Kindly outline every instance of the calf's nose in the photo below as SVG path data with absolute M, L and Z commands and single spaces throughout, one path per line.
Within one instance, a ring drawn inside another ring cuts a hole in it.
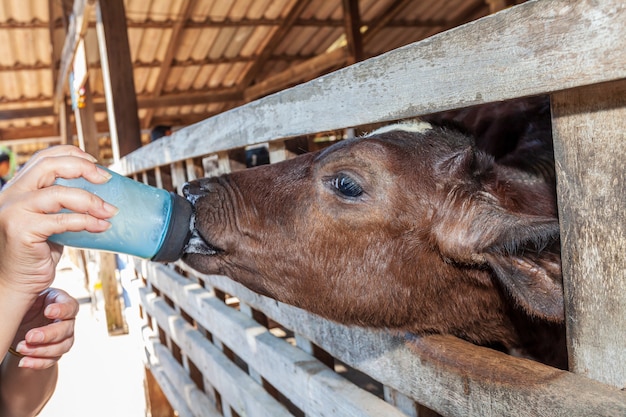
M 186 197 L 199 196 L 203 196 L 209 194 L 211 190 L 210 187 L 203 185 L 202 181 L 196 180 L 195 181 L 191 181 L 184 184 L 182 188 L 183 195 Z
M 193 204 L 194 204 L 197 199 L 209 193 L 205 190 L 198 181 L 191 181 L 193 182 L 188 182 L 184 184 L 182 188 L 182 192 L 185 198 Z

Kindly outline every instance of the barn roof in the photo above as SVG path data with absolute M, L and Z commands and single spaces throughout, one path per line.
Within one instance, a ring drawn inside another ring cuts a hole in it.
M 170 125 L 176 128 L 191 124 L 239 105 L 343 67 L 359 60 L 375 56 L 486 15 L 492 10 L 517 1 L 507 0 L 270 0 L 124 0 L 126 22 L 140 127 L 145 141 L 150 128 L 156 125 Z M 78 10 L 88 10 L 83 28 L 88 80 L 104 161 L 112 155 L 107 150 L 108 130 L 103 74 L 98 44 L 95 0 L 3 0 L 0 4 L 0 142 L 11 146 L 23 161 L 38 149 L 61 141 L 60 107 L 71 104 L 66 66 L 68 37 L 77 34 Z M 70 110 L 70 129 L 74 126 Z

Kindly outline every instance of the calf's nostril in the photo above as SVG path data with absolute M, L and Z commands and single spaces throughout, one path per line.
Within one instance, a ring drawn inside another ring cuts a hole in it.
M 190 190 L 191 186 L 189 182 L 183 184 L 182 191 L 183 194 L 186 198 L 189 197 L 190 193 Z
M 192 181 L 184 184 L 182 188 L 183 195 L 189 200 L 191 200 L 208 194 L 208 191 L 204 189 L 200 183 L 196 181 Z

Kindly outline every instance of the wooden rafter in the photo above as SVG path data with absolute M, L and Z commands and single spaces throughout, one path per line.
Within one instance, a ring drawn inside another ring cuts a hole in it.
M 264 18 L 254 19 L 250 19 L 246 18 L 238 20 L 225 19 L 221 20 L 216 20 L 209 17 L 202 20 L 187 19 L 184 23 L 184 28 L 216 28 L 276 26 L 281 26 L 285 24 L 286 19 L 268 19 Z M 345 24 L 344 20 L 334 19 L 298 18 L 293 22 L 292 27 L 343 27 Z M 128 20 L 128 27 L 131 28 L 143 29 L 154 28 L 160 29 L 171 28 L 175 21 L 170 19 L 156 21 L 154 20 L 138 21 Z M 446 22 L 442 20 L 425 20 L 419 19 L 412 21 L 389 22 L 387 26 L 394 27 L 435 26 L 441 26 Z M 376 23 L 373 21 L 362 21 L 362 24 L 369 26 Z
M 310 1 L 308 0 L 294 1 L 294 4 L 281 26 L 275 31 L 258 58 L 247 71 L 240 84 L 242 89 L 246 89 L 255 79 L 266 63 L 272 55 L 275 49 L 280 43 L 295 23 L 298 18 L 308 5 Z
M 175 21 L 172 27 L 172 32 L 167 50 L 164 58 L 161 64 L 158 77 L 156 81 L 154 89 L 152 93 L 153 97 L 158 97 L 162 91 L 170 71 L 179 42 L 182 33 L 186 22 L 190 16 L 193 2 L 190 0 L 183 0 L 181 7 L 181 19 Z M 143 119 L 142 126 L 146 128 L 150 127 L 154 110 L 148 110 Z
M 346 35 L 347 47 L 349 54 L 348 63 L 351 64 L 362 60 L 364 56 L 363 51 L 363 41 L 360 29 L 361 23 L 358 0 L 342 0 L 342 3 L 344 15 L 345 35 Z
M 389 26 L 389 24 L 412 0 L 396 0 L 391 4 L 379 18 L 368 27 L 368 29 L 363 36 L 363 42 L 366 43 L 377 35 L 378 32 L 382 29 Z
M 293 66 L 282 72 L 246 89 L 244 95 L 247 101 L 259 98 L 263 96 L 296 84 L 316 77 L 328 70 L 334 67 L 339 67 L 346 64 L 349 54 L 348 49 L 345 47 L 315 57 Z M 363 36 L 363 45 L 371 40 L 376 33 L 390 21 L 407 5 L 410 0 L 398 0 L 391 5 L 381 18 L 376 20 L 376 25 L 370 28 Z
M 206 104 L 224 102 L 234 102 L 243 100 L 243 93 L 235 88 L 219 88 L 217 89 L 209 89 L 202 91 L 180 93 L 163 95 L 158 97 L 148 96 L 138 96 L 137 101 L 139 109 L 152 109 L 162 107 L 172 107 L 185 105 Z M 54 116 L 54 110 L 52 106 L 46 105 L 41 105 L 36 107 L 8 109 L 0 110 L 0 120 L 22 119 L 40 117 Z M 104 112 L 106 109 L 103 96 L 94 97 L 94 108 L 96 112 Z M 41 101 L 46 104 L 50 99 Z

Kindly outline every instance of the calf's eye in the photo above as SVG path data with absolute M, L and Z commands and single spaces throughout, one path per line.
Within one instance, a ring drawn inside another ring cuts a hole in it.
M 361 196 L 363 194 L 363 190 L 359 184 L 351 177 L 345 174 L 339 174 L 331 179 L 331 184 L 338 192 L 344 196 L 353 198 Z

